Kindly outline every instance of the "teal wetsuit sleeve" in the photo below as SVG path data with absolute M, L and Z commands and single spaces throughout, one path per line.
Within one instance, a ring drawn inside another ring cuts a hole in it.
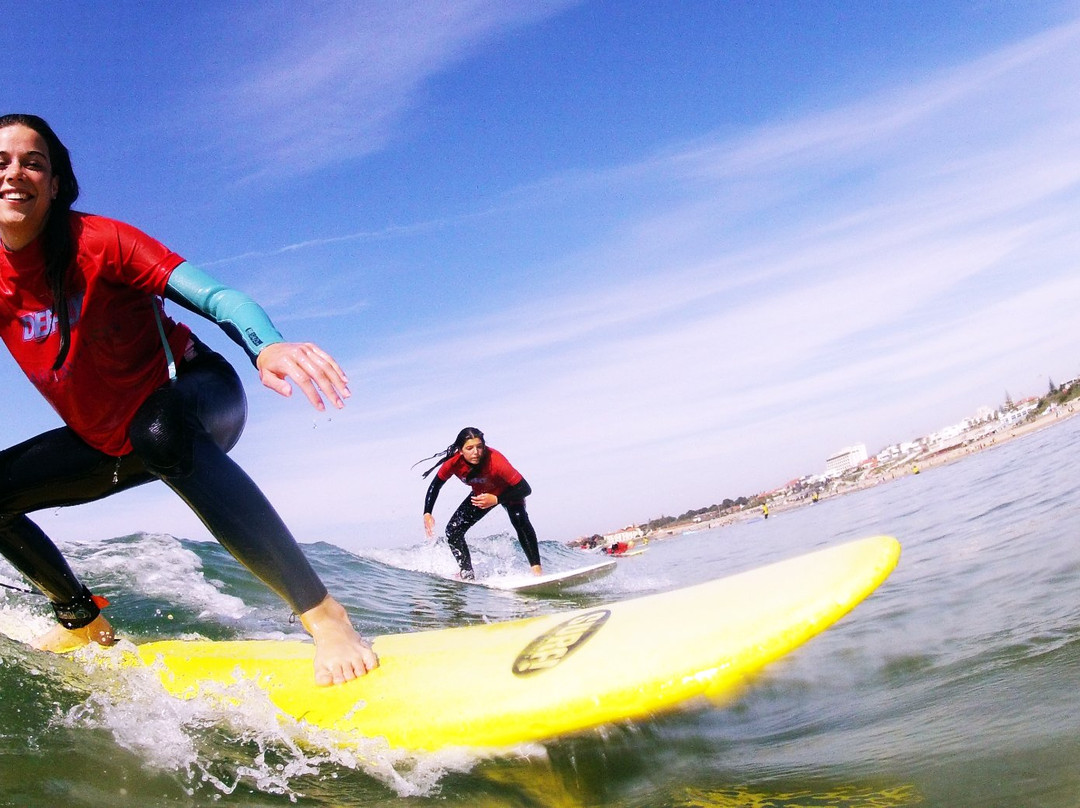
M 174 269 L 169 278 L 165 292 L 166 298 L 217 323 L 231 339 L 244 348 L 253 364 L 261 349 L 269 344 L 285 341 L 264 310 L 248 296 L 221 283 L 191 264 L 184 261 Z

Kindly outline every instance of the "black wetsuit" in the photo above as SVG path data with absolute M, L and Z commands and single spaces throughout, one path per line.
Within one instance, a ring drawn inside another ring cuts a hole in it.
M 525 498 L 533 492 L 523 477 L 519 482 L 498 495 L 499 504 L 503 506 L 517 535 L 518 540 L 531 566 L 537 566 L 541 564 L 536 533 L 527 514 Z M 472 492 L 461 503 L 446 526 L 446 540 L 464 577 L 471 578 L 473 574 L 470 551 L 464 537 L 467 531 L 493 509 L 482 509 L 472 504 Z M 431 513 L 444 482 L 436 474 L 432 479 L 425 498 L 424 513 Z
M 247 404 L 241 381 L 227 360 L 192 337 L 193 347 L 177 365 L 177 377 L 151 393 L 137 413 L 128 433 L 134 451 L 118 459 L 91 447 L 67 427 L 58 428 L 0 452 L 0 553 L 49 597 L 66 627 L 77 628 L 97 616 L 97 607 L 87 605 L 89 594 L 51 540 L 25 514 L 36 510 L 90 502 L 156 479 L 162 480 L 192 508 L 213 535 L 236 558 L 300 614 L 319 604 L 328 593 L 282 520 L 252 480 L 226 453 L 238 440 L 246 419 Z M 62 619 L 74 603 L 79 617 Z

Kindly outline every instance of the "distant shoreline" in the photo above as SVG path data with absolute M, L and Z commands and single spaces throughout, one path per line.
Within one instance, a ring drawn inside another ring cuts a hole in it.
M 973 441 L 941 450 L 915 455 L 894 463 L 867 469 L 852 479 L 842 478 L 838 480 L 834 489 L 822 494 L 817 501 L 822 501 L 883 484 L 930 469 L 956 462 L 970 456 L 1005 445 L 1015 439 L 1062 423 L 1080 413 L 1080 403 L 1071 402 L 1025 422 L 993 433 Z M 637 541 L 651 541 L 731 525 L 762 518 L 761 505 L 747 507 L 737 512 L 698 521 L 676 522 L 649 533 Z M 815 501 L 808 495 L 784 498 L 766 499 L 770 515 L 811 505 Z

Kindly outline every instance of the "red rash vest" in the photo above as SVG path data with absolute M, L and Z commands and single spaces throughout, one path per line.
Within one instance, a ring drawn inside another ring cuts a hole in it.
M 60 345 L 59 325 L 45 275 L 45 265 L 40 239 L 15 252 L 0 247 L 0 336 L 24 373 L 70 428 L 91 446 L 115 457 L 132 451 L 127 432 L 133 416 L 152 391 L 168 380 L 167 363 L 154 312 L 157 308 L 173 355 L 183 356 L 190 329 L 164 316 L 161 299 L 170 274 L 184 259 L 134 227 L 102 217 L 73 212 L 70 216 L 75 253 L 74 267 L 69 276 L 70 349 L 63 367 L 52 370 Z
M 452 476 L 456 476 L 471 487 L 474 495 L 490 493 L 498 497 L 505 491 L 522 480 L 522 476 L 500 452 L 487 446 L 479 466 L 475 467 L 469 464 L 459 452 L 444 462 L 437 472 L 437 476 L 445 482 Z M 474 470 L 476 475 L 466 479 Z

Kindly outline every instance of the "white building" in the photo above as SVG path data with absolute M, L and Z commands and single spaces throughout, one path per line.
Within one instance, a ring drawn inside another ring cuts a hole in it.
M 826 460 L 826 474 L 830 476 L 839 475 L 857 466 L 868 459 L 867 451 L 865 444 L 858 444 L 840 450 Z

